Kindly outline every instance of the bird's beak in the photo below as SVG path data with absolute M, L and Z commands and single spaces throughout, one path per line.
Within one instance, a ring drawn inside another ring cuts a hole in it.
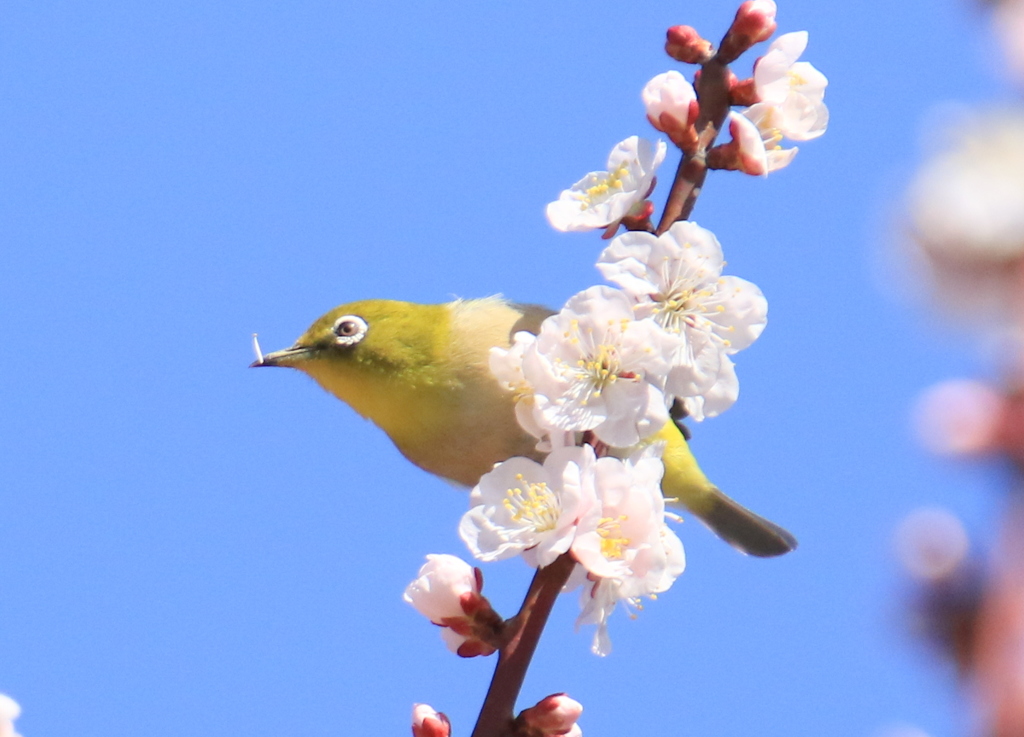
M 289 348 L 262 355 L 260 359 L 253 362 L 249 367 L 262 367 L 269 366 L 294 367 L 304 359 L 312 355 L 313 350 L 307 346 L 295 345 Z

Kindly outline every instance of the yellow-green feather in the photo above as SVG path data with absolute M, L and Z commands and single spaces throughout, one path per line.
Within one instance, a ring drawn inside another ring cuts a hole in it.
M 320 356 L 297 365 L 327 390 L 382 428 L 407 458 L 424 469 L 464 485 L 474 485 L 495 463 L 515 455 L 537 457 L 534 440 L 515 421 L 512 397 L 489 372 L 488 357 L 491 346 L 507 346 L 514 329 L 536 328 L 547 313 L 533 307 L 517 308 L 497 298 L 433 305 L 377 300 L 352 303 L 336 308 L 315 323 L 297 343 L 308 346 L 333 340 L 329 330 L 339 315 L 360 315 L 369 325 L 365 339 L 351 350 L 324 350 Z

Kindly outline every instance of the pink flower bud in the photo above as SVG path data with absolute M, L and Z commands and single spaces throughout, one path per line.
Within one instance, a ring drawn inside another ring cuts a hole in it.
M 583 710 L 582 704 L 570 698 L 564 693 L 550 695 L 543 699 L 535 706 L 525 710 L 520 715 L 520 720 L 528 726 L 546 735 L 559 735 L 582 734 L 576 723 Z
M 668 29 L 665 49 L 667 54 L 672 58 L 683 63 L 702 64 L 708 61 L 713 55 L 713 48 L 711 43 L 699 35 L 695 29 L 689 26 L 675 26 Z
M 694 147 L 698 138 L 693 126 L 699 114 L 699 106 L 693 86 L 678 72 L 673 70 L 656 76 L 648 82 L 641 94 L 646 110 L 648 119 L 655 128 L 667 134 L 676 145 L 685 150 Z
M 760 101 L 755 81 L 753 77 L 742 80 L 739 80 L 733 76 L 729 80 L 730 103 L 733 105 L 748 107 L 753 105 Z
M 449 555 L 427 555 L 427 562 L 421 568 L 417 578 L 406 589 L 403 598 L 422 614 L 435 623 L 440 623 L 447 617 L 462 617 L 465 613 L 463 606 L 463 597 L 467 595 L 479 595 L 479 587 L 477 574 L 474 568 L 457 557 Z
M 407 587 L 403 598 L 433 623 L 444 628 L 441 632 L 442 638 L 450 650 L 463 657 L 492 654 L 497 648 L 494 643 L 499 640 L 504 624 L 502 618 L 492 608 L 489 601 L 480 593 L 483 583 L 481 571 L 452 555 L 427 555 L 427 562 L 421 567 L 418 578 Z
M 731 112 L 728 117 L 729 130 L 736 147 L 738 169 L 748 174 L 759 176 L 765 176 L 768 170 L 766 149 L 760 133 L 755 124 L 743 115 Z
M 725 63 L 730 63 L 755 44 L 768 39 L 776 30 L 775 14 L 777 9 L 774 0 L 747 0 L 740 5 L 735 18 L 721 45 L 718 55 L 719 59 Z
M 443 713 L 439 713 L 427 704 L 414 704 L 412 715 L 412 732 L 415 737 L 450 737 L 451 727 L 449 720 Z

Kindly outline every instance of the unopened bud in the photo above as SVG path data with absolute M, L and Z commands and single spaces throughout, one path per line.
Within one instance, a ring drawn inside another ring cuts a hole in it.
M 417 579 L 410 583 L 406 589 L 403 598 L 421 613 L 433 622 L 438 623 L 448 617 L 464 615 L 463 598 L 466 594 L 479 596 L 480 587 L 476 570 L 456 556 L 435 554 L 427 556 L 427 562 L 421 567 Z
M 755 81 L 753 77 L 742 80 L 740 80 L 732 76 L 729 81 L 730 104 L 738 106 L 748 107 L 753 105 L 761 100 L 757 92 Z
M 442 637 L 449 649 L 464 657 L 492 654 L 497 648 L 494 643 L 498 641 L 504 626 L 502 618 L 494 611 L 489 602 L 480 592 L 483 584 L 481 572 L 455 556 L 447 555 L 428 555 L 426 564 L 421 567 L 418 578 L 407 587 L 403 598 L 433 623 L 442 627 Z
M 414 704 L 412 715 L 412 732 L 414 737 L 450 737 L 451 727 L 449 720 L 443 713 L 439 713 L 427 704 Z
M 740 5 L 735 18 L 719 49 L 718 58 L 724 63 L 730 63 L 755 44 L 767 40 L 776 30 L 775 18 L 777 9 L 774 0 L 747 0 Z
M 710 60 L 715 53 L 712 44 L 704 38 L 691 26 L 675 26 L 668 29 L 665 50 L 670 57 L 680 62 L 694 64 L 702 64 Z
M 700 109 L 693 86 L 678 72 L 673 70 L 656 76 L 648 82 L 641 94 L 646 110 L 648 119 L 655 128 L 667 134 L 678 147 L 685 151 L 690 151 L 696 146 L 697 136 L 694 125 L 699 115 Z
M 520 715 L 519 720 L 528 727 L 543 735 L 557 735 L 582 734 L 576 723 L 583 710 L 583 706 L 563 693 L 551 695 L 541 700 L 538 704 L 523 711 Z
M 761 135 L 756 125 L 745 116 L 731 111 L 728 118 L 729 131 L 733 141 L 722 148 L 730 148 L 735 156 L 735 168 L 747 174 L 758 176 L 765 176 L 768 171 L 767 155 Z M 723 168 L 733 168 L 727 166 Z

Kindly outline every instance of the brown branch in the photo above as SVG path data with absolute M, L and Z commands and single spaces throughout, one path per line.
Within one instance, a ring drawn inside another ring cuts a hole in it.
M 515 704 L 537 645 L 555 601 L 573 570 L 575 562 L 570 553 L 564 553 L 550 565 L 537 571 L 518 614 L 507 623 L 516 632 L 499 653 L 499 659 L 485 700 L 471 737 L 504 737 L 512 734 Z
M 695 125 L 698 135 L 698 144 L 693 152 L 683 152 L 657 231 L 658 236 L 667 231 L 675 222 L 688 219 L 700 194 L 707 172 L 706 156 L 722 127 L 731 107 L 728 65 L 721 62 L 717 56 L 703 65 L 696 89 L 700 104 L 700 113 Z

